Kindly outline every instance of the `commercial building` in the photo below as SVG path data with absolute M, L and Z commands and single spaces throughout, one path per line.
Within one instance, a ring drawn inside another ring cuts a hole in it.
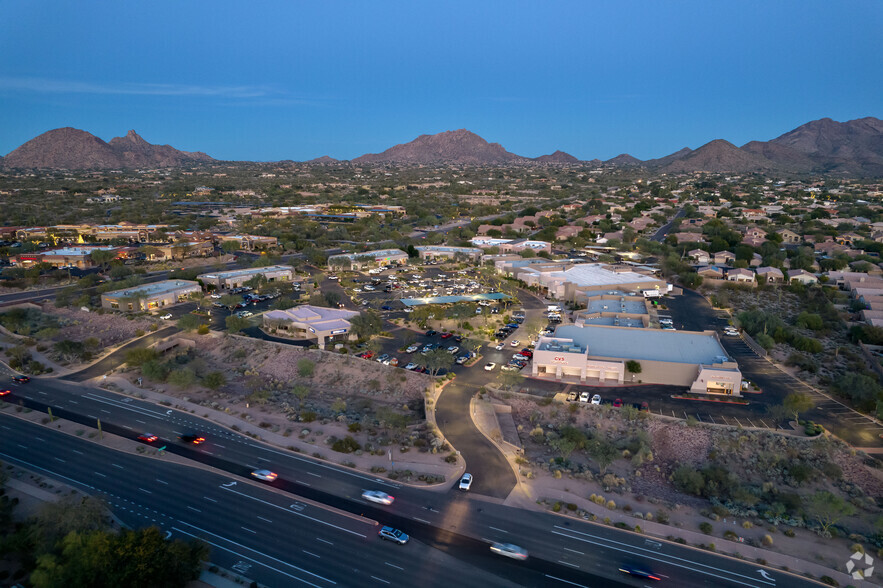
M 267 282 L 292 281 L 294 274 L 294 267 L 286 265 L 275 265 L 271 266 L 252 268 L 202 274 L 197 276 L 197 280 L 201 282 L 206 286 L 212 286 L 218 289 L 230 289 L 240 287 L 257 276 L 262 276 Z
M 550 298 L 577 302 L 585 296 L 599 294 L 609 291 L 636 292 L 655 289 L 665 292 L 669 290 L 668 283 L 651 272 L 626 264 L 610 265 L 599 263 L 584 263 L 571 260 L 554 261 L 533 258 L 525 260 L 500 260 L 494 263 L 497 271 L 525 282 L 529 286 L 535 286 Z
M 399 265 L 407 264 L 409 258 L 407 253 L 398 249 L 384 249 L 357 253 L 349 253 L 333 255 L 328 257 L 328 267 L 334 269 L 361 269 L 365 267 L 377 267 L 394 264 Z
M 501 253 L 516 253 L 526 250 L 530 250 L 538 253 L 544 251 L 551 254 L 551 243 L 544 241 L 525 239 L 515 239 L 497 238 L 482 236 L 478 236 L 471 239 L 471 243 L 476 247 L 483 248 L 497 247 Z
M 419 246 L 415 248 L 419 253 L 420 259 L 436 259 L 440 258 L 451 259 L 460 259 L 474 261 L 478 260 L 482 254 L 481 248 L 471 247 L 437 246 Z
M 17 266 L 27 268 L 41 263 L 45 263 L 57 268 L 75 267 L 82 269 L 95 266 L 90 255 L 95 250 L 110 251 L 117 251 L 117 248 L 106 246 L 71 246 L 54 249 L 49 249 L 15 255 L 10 258 L 10 264 Z
M 265 329 L 286 334 L 294 339 L 307 340 L 315 339 L 320 349 L 324 348 L 327 342 L 337 340 L 348 340 L 351 327 L 349 320 L 360 312 L 307 305 L 302 305 L 285 310 L 271 310 L 263 315 L 263 324 Z
M 643 328 L 648 327 L 650 318 L 647 299 L 642 295 L 630 295 L 626 293 L 614 291 L 609 291 L 602 294 L 587 296 L 585 300 L 586 309 L 574 313 L 574 323 L 578 325 L 601 325 Z
M 716 334 L 712 331 L 695 332 L 584 325 L 568 325 L 557 328 L 554 337 L 539 337 L 532 360 L 532 376 L 545 376 L 560 380 L 568 378 L 581 383 L 618 384 L 633 382 L 651 383 L 687 387 L 693 393 L 739 395 L 741 390 L 741 373 L 736 363 L 727 356 Z M 633 360 L 640 365 L 639 373 L 629 373 L 626 364 Z
M 197 282 L 184 280 L 165 280 L 128 289 L 109 292 L 101 295 L 101 304 L 103 308 L 128 311 L 154 310 L 184 302 L 193 295 L 201 294 L 201 287 Z
M 275 237 L 265 236 L 234 234 L 236 235 L 216 235 L 216 239 L 220 245 L 226 242 L 235 242 L 239 244 L 239 249 L 245 251 L 264 250 L 276 247 L 278 244 L 278 239 Z

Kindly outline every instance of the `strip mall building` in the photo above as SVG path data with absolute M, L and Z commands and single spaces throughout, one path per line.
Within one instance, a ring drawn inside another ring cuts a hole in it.
M 605 326 L 566 325 L 557 328 L 554 337 L 539 337 L 532 360 L 532 375 L 589 384 L 606 384 L 649 383 L 687 387 L 693 393 L 740 395 L 742 378 L 736 362 L 728 357 L 714 331 L 693 332 Z M 637 361 L 641 367 L 639 374 L 627 372 L 628 361 Z

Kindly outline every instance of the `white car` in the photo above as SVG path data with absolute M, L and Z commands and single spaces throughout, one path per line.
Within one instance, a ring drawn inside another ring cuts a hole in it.
M 495 363 L 491 362 L 489 363 L 487 363 L 484 367 L 485 371 L 492 371 L 495 369 L 496 365 Z
M 251 475 L 256 478 L 263 481 L 272 482 L 277 479 L 278 475 L 270 470 L 260 469 L 252 472 Z
M 417 368 L 418 366 L 419 365 L 413 362 L 411 362 L 407 364 L 404 369 L 411 371 Z
M 587 392 L 583 392 L 580 394 L 579 401 L 582 402 L 589 402 L 590 398 L 590 394 Z
M 172 318 L 172 314 L 170 313 L 166 313 L 168 314 L 161 315 L 160 318 L 164 320 L 167 320 Z
M 420 345 L 415 343 L 407 347 L 405 351 L 408 353 L 412 353 L 417 351 L 420 347 Z
M 498 344 L 495 347 L 496 350 L 501 351 L 503 350 L 505 345 L 502 342 Z
M 362 498 L 371 502 L 379 504 L 388 505 L 392 504 L 395 498 L 381 491 L 371 490 L 367 490 L 362 493 Z
M 516 340 L 511 341 L 510 345 L 513 347 L 517 347 L 520 345 L 520 341 L 516 339 Z
M 596 394 L 592 397 L 591 402 L 591 404 L 596 405 L 600 405 L 601 403 L 601 399 L 600 395 Z
M 465 473 L 461 478 L 459 482 L 459 490 L 466 491 L 470 490 L 473 480 L 473 476 L 469 473 Z
M 503 543 L 494 543 L 490 546 L 490 550 L 495 553 L 510 558 L 520 560 L 526 560 L 528 557 L 528 553 L 525 549 L 513 544 Z
M 213 299 L 218 299 L 222 298 L 222 295 L 217 293 L 214 293 L 209 296 Z
M 460 348 L 457 346 L 451 346 L 447 348 L 447 351 L 453 355 L 454 354 L 458 353 L 458 352 Z

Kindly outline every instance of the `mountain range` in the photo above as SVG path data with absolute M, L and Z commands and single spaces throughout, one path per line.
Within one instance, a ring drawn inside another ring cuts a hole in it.
M 700 171 L 727 173 L 805 173 L 876 177 L 883 177 L 883 121 L 871 117 L 843 122 L 825 118 L 807 123 L 770 141 L 752 141 L 740 147 L 721 139 L 714 140 L 694 150 L 687 147 L 664 157 L 643 161 L 625 153 L 603 162 L 599 160 L 582 161 L 562 151 L 534 158 L 520 156 L 465 129 L 420 136 L 407 143 L 396 145 L 380 153 L 362 155 L 349 162 L 358 165 L 392 164 L 413 165 L 451 164 L 504 166 L 513 165 L 601 165 L 613 168 L 645 169 L 659 173 L 686 173 Z M 132 131 L 107 143 L 85 131 L 67 127 L 49 131 L 27 142 L 0 160 L 0 166 L 10 168 L 108 169 L 142 167 L 169 167 L 216 161 L 204 153 L 179 151 L 168 145 L 152 145 Z M 345 163 L 326 155 L 306 163 L 333 165 Z
M 116 169 L 142 167 L 172 167 L 215 160 L 204 153 L 180 151 L 168 145 L 152 145 L 131 129 L 126 136 L 113 138 L 109 143 L 85 131 L 68 127 L 48 131 L 25 143 L 0 160 L 0 165 L 7 168 L 93 169 Z

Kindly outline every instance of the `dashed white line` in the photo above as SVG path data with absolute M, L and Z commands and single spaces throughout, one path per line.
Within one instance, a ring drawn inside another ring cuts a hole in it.
M 321 478 L 322 476 L 318 474 L 311 472 L 304 472 L 315 477 Z
M 73 400 L 68 400 L 69 403 L 76 404 L 80 404 L 77 401 Z
M 60 458 L 56 457 L 54 459 L 62 463 L 66 463 L 66 461 Z
M 218 501 L 212 498 L 206 496 L 202 497 L 206 500 L 216 503 L 218 502 Z
M 37 393 L 45 396 L 46 394 L 47 396 L 47 393 L 39 390 L 37 390 Z
M 140 491 L 144 492 L 148 494 L 152 494 L 152 492 L 144 488 L 139 488 L 139 492 Z
M 146 424 L 146 422 L 138 419 L 134 419 L 137 420 L 135 421 L 141 424 Z
M 74 453 L 81 455 L 83 455 L 83 452 L 74 449 L 70 450 Z
M 550 579 L 554 580 L 574 586 L 576 586 L 580 588 L 588 588 L 588 587 L 584 585 L 578 584 L 574 582 L 546 574 L 544 574 L 544 576 Z
M 129 430 L 133 430 L 133 427 L 132 427 L 128 425 L 123 425 L 123 427 Z
M 194 507 L 188 505 L 187 508 L 196 512 L 202 512 L 201 510 Z
M 430 524 L 430 522 L 416 517 L 413 519 L 416 520 L 425 524 Z
M 576 569 L 580 569 L 580 567 L 578 565 L 568 562 L 562 560 L 558 560 L 558 563 L 572 567 Z
M 250 532 L 254 534 L 257 534 L 257 532 L 253 530 L 241 526 L 240 528 L 246 531 Z
M 100 409 L 100 411 L 105 413 L 107 414 L 111 414 L 111 412 L 107 410 L 103 409 Z
M 220 444 L 215 443 L 216 446 L 220 448 L 225 448 L 225 446 Z
M 96 473 L 94 474 L 104 478 L 108 477 L 106 475 L 99 472 L 93 472 Z
M 306 550 L 302 550 L 302 552 L 308 555 L 312 556 L 316 558 L 320 558 L 320 556 Z
M 508 531 L 491 526 L 488 527 L 491 529 L 504 533 L 508 533 Z
M 122 466 L 117 464 L 111 463 L 112 466 L 120 469 L 124 469 L 124 467 Z
M 327 544 L 329 545 L 333 545 L 334 544 L 330 541 L 320 538 L 317 537 L 316 540 Z
M 390 584 L 390 582 L 386 580 L 372 575 L 373 576 L 369 576 L 373 579 L 382 582 L 386 584 Z
M 27 446 L 20 444 L 16 444 L 20 447 L 24 449 L 28 449 Z
M 274 522 L 272 520 L 259 516 L 257 516 L 257 518 L 271 524 Z
M 584 555 L 584 553 L 576 550 L 564 547 L 563 549 L 580 555 Z
M 166 482 L 160 479 L 156 479 L 155 478 L 156 482 L 162 483 L 160 484 L 168 485 L 168 482 Z
M 405 569 L 401 567 L 390 563 L 388 562 L 384 562 L 387 566 L 400 570 L 404 570 Z
M 42 438 L 37 436 L 32 437 L 38 441 L 45 442 L 45 439 Z

